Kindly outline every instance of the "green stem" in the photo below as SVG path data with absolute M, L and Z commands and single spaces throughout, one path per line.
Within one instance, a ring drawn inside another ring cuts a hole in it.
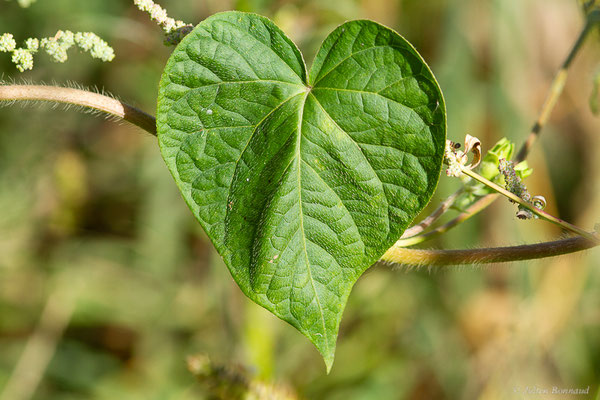
M 534 143 L 538 139 L 542 129 L 547 122 L 564 88 L 568 74 L 568 70 L 576 56 L 580 51 L 585 40 L 592 29 L 600 20 L 600 11 L 596 10 L 588 14 L 585 25 L 565 60 L 551 83 L 549 91 L 536 121 L 523 145 L 521 147 L 515 159 L 515 164 L 525 160 Z M 465 221 L 481 211 L 491 204 L 499 196 L 496 194 L 491 194 L 481 198 L 475 202 L 466 210 L 444 225 L 424 234 L 417 234 L 409 236 L 403 236 L 395 245 L 409 246 L 420 243 L 446 232 L 455 226 Z M 443 212 L 435 217 L 439 219 Z
M 156 137 L 156 122 L 154 117 L 132 106 L 111 97 L 88 91 L 70 88 L 52 86 L 30 85 L 0 85 L 0 102 L 25 101 L 45 101 L 71 104 L 100 111 L 123 120 L 127 121 L 143 129 Z
M 597 238 L 582 230 L 576 232 L 588 238 L 575 238 L 533 245 L 469 250 L 418 250 L 400 248 L 409 240 L 414 244 L 420 242 L 422 238 L 428 238 L 446 231 L 457 224 L 471 217 L 491 203 L 497 195 L 488 195 L 472 205 L 468 209 L 453 220 L 441 227 L 424 235 L 419 235 L 406 239 L 402 239 L 381 258 L 383 262 L 407 265 L 443 265 L 496 262 L 504 262 L 545 257 L 565 254 L 590 248 L 598 244 Z M 20 85 L 0 85 L 0 102 L 21 101 L 47 101 L 72 104 L 97 110 L 127 121 L 156 136 L 156 123 L 154 117 L 134 107 L 107 96 L 82 90 L 68 88 L 48 86 Z M 454 200 L 452 195 L 434 214 L 421 228 L 424 229 L 446 211 Z M 571 225 L 555 218 L 554 222 L 565 227 Z
M 560 226 L 565 229 L 584 237 L 590 241 L 600 243 L 598 238 L 594 235 L 582 229 L 559 218 L 553 216 L 535 207 L 511 192 L 490 181 L 484 177 L 465 167 L 461 166 L 462 173 L 476 180 L 508 198 L 512 201 L 521 205 L 540 217 L 553 223 Z

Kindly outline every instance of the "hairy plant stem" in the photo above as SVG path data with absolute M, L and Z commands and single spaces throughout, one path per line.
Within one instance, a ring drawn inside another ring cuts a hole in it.
M 88 91 L 77 89 L 53 86 L 33 85 L 0 85 L 0 102 L 25 101 L 45 101 L 76 105 L 96 110 L 129 122 L 143 129 L 156 137 L 156 123 L 154 117 L 132 106 L 111 97 Z
M 402 265 L 444 265 L 477 264 L 517 261 L 548 257 L 576 252 L 600 245 L 600 239 L 595 235 L 565 221 L 536 208 L 515 195 L 467 168 L 462 166 L 461 171 L 465 174 L 498 192 L 486 196 L 471 205 L 468 209 L 453 220 L 435 230 L 419 235 L 398 240 L 395 245 L 384 254 L 380 261 Z M 500 193 L 514 202 L 525 207 L 540 217 L 558 225 L 563 228 L 579 235 L 578 237 L 555 241 L 529 245 L 465 250 L 423 250 L 407 249 L 403 247 L 424 242 L 431 237 L 445 232 L 457 224 L 469 218 L 489 205 L 497 198 Z
M 568 74 L 568 70 L 576 56 L 579 52 L 588 35 L 600 20 L 600 10 L 595 10 L 588 14 L 585 25 L 566 58 L 554 78 L 539 114 L 526 140 L 519 150 L 515 159 L 515 164 L 524 161 L 533 145 L 540 135 L 543 128 L 547 122 L 564 88 Z M 487 195 L 479 199 L 453 219 L 442 226 L 423 234 L 422 232 L 445 213 L 453 204 L 457 197 L 456 192 L 451 195 L 428 217 L 423 220 L 429 222 L 421 229 L 422 222 L 408 229 L 412 234 L 404 234 L 395 246 L 409 246 L 424 242 L 445 232 L 470 218 L 484 209 L 495 201 L 499 195 L 495 193 Z
M 582 230 L 577 233 L 585 236 L 544 243 L 520 246 L 465 250 L 418 250 L 402 248 L 422 242 L 447 231 L 456 225 L 470 218 L 485 208 L 497 198 L 499 194 L 490 194 L 479 199 L 451 221 L 427 233 L 420 234 L 449 209 L 461 192 L 460 189 L 447 199 L 428 217 L 414 227 L 408 230 L 410 237 L 406 235 L 384 254 L 380 262 L 404 265 L 449 265 L 479 263 L 506 262 L 555 256 L 583 250 L 599 245 L 596 237 Z M 0 85 L 0 102 L 25 101 L 45 101 L 71 104 L 100 111 L 133 124 L 156 136 L 156 122 L 154 117 L 132 106 L 107 96 L 83 90 L 52 86 L 22 85 Z M 591 27 L 585 28 L 552 86 L 550 100 L 546 101 L 531 135 L 518 153 L 525 157 L 551 112 L 559 95 L 562 91 L 567 69 Z
M 557 256 L 576 252 L 588 249 L 598 245 L 598 241 L 591 241 L 583 237 L 579 236 L 555 241 L 517 246 L 489 248 L 458 250 L 432 250 L 408 249 L 394 245 L 380 259 L 379 263 L 392 264 L 402 266 L 447 266 L 454 265 L 495 263 L 528 260 Z

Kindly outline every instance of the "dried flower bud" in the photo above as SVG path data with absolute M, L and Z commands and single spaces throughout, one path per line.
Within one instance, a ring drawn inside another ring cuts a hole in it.
M 478 166 L 481 161 L 481 143 L 479 139 L 468 134 L 467 134 L 465 138 L 465 149 L 464 153 L 467 154 L 472 151 L 473 155 L 473 159 L 471 163 L 467 168 L 472 169 Z

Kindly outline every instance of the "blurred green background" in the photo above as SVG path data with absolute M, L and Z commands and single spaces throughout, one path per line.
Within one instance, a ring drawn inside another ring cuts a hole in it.
M 283 385 L 307 399 L 600 399 L 600 250 L 551 259 L 483 267 L 399 270 L 377 265 L 356 283 L 342 321 L 336 360 L 330 375 L 326 375 L 323 360 L 305 337 L 246 299 L 242 294 L 180 196 L 160 156 L 156 139 L 129 125 L 49 106 L 15 106 L 0 108 L 0 400 L 10 400 L 7 387 L 21 387 L 20 399 L 210 399 L 207 385 L 197 381 L 186 368 L 186 356 L 199 353 L 225 365 L 242 364 L 263 380 Z M 215 12 L 230 9 L 253 11 L 270 17 L 297 43 L 309 61 L 326 35 L 346 19 L 370 18 L 394 28 L 415 45 L 436 73 L 447 101 L 450 140 L 462 141 L 466 132 L 481 139 L 485 151 L 504 135 L 520 145 L 536 116 L 552 78 L 583 24 L 583 14 L 576 0 L 178 0 L 161 1 L 172 17 L 195 24 Z M 54 64 L 43 53 L 36 56 L 34 70 L 20 75 L 5 54 L 0 54 L 0 70 L 4 80 L 78 84 L 102 88 L 154 114 L 159 76 L 172 48 L 164 47 L 162 31 L 127 0 L 40 0 L 25 10 L 14 1 L 0 0 L 0 33 L 12 32 L 19 43 L 29 37 L 52 36 L 59 29 L 96 32 L 115 48 L 116 59 L 104 64 L 72 49 L 67 64 Z M 528 179 L 529 192 L 546 196 L 549 212 L 590 230 L 600 219 L 600 120 L 592 115 L 588 105 L 595 70 L 600 63 L 598 34 L 591 37 L 573 66 L 564 95 L 529 159 L 535 174 Z M 562 234 L 546 221 L 517 221 L 513 204 L 500 200 L 482 214 L 424 247 L 467 248 L 548 241 Z M 432 207 L 458 187 L 459 180 L 443 177 Z M 552 395 L 552 387 L 589 389 L 589 395 Z

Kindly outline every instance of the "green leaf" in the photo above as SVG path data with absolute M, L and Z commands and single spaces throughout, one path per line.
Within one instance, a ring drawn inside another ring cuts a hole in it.
M 272 21 L 257 15 L 239 12 L 223 12 L 204 20 L 179 44 L 168 61 L 160 85 L 157 119 L 158 134 L 162 155 L 188 205 L 209 236 L 245 295 L 297 328 L 313 342 L 323 356 L 329 370 L 332 364 L 340 321 L 350 290 L 361 274 L 392 246 L 416 215 L 426 206 L 436 187 L 440 173 L 446 133 L 445 108 L 442 95 L 431 71 L 413 47 L 395 32 L 372 21 L 348 21 L 330 34 L 317 54 L 309 76 L 299 50 Z
M 511 160 L 514 150 L 514 143 L 504 137 L 497 142 L 487 153 L 482 160 L 479 167 L 479 173 L 488 180 L 492 180 L 501 174 L 498 168 L 500 158 Z

